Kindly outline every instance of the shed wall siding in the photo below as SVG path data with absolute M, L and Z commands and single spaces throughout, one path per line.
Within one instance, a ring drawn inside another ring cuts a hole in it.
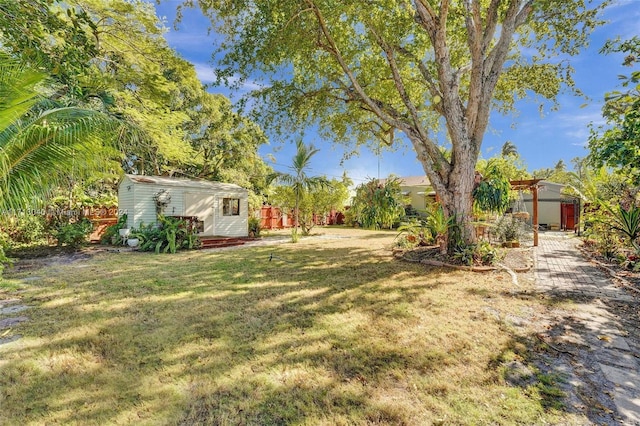
M 135 184 L 134 195 L 134 221 L 133 226 L 138 228 L 142 225 L 155 224 L 157 221 L 155 203 L 153 199 L 154 194 L 160 189 L 153 185 L 147 185 Z
M 118 207 L 119 215 L 127 214 L 127 228 L 133 227 L 134 217 L 134 198 L 133 183 L 127 178 L 125 178 L 120 185 L 118 189 Z
M 221 192 L 216 194 L 215 207 L 215 216 L 214 220 L 215 234 L 221 236 L 240 237 L 244 237 L 248 236 L 248 197 L 247 193 L 231 192 Z M 240 211 L 238 216 L 223 216 L 223 198 L 240 198 Z
M 538 224 L 556 225 L 560 226 L 561 216 L 561 201 L 539 201 L 538 206 Z M 530 215 L 530 218 L 532 218 L 533 212 L 533 205 L 532 201 L 525 201 L 526 208 Z

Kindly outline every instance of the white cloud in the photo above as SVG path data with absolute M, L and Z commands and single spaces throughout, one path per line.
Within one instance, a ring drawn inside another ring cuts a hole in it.
M 216 82 L 217 78 L 216 74 L 211 65 L 204 63 L 193 63 L 196 73 L 198 77 L 202 82 L 206 84 Z
M 199 79 L 205 84 L 215 83 L 217 80 L 217 75 L 212 65 L 208 63 L 198 62 L 192 62 Z M 248 92 L 266 87 L 265 85 L 261 84 L 254 80 L 246 80 L 241 85 L 239 90 L 242 94 Z M 239 81 L 239 77 L 236 76 L 229 78 L 229 82 L 232 86 Z

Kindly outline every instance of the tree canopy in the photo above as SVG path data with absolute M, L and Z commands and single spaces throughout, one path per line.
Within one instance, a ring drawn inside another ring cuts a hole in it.
M 595 167 L 605 166 L 619 168 L 637 185 L 640 184 L 640 70 L 632 70 L 629 76 L 621 76 L 623 89 L 610 92 L 606 94 L 603 109 L 603 115 L 609 126 L 605 128 L 593 129 L 589 141 L 589 147 L 590 151 L 589 160 Z M 635 37 L 626 41 L 618 40 L 607 42 L 601 52 L 605 53 L 625 53 L 623 65 L 631 67 L 640 62 L 640 37 Z
M 127 172 L 164 175 L 181 175 L 233 182 L 258 192 L 265 187 L 265 178 L 271 170 L 257 153 L 259 146 L 267 142 L 266 136 L 256 123 L 239 114 L 228 98 L 207 92 L 198 78 L 193 65 L 181 58 L 168 45 L 164 37 L 166 26 L 156 15 L 153 3 L 141 0 L 21 0 L 0 3 L 0 48 L 21 63 L 36 67 L 49 76 L 45 85 L 38 88 L 39 95 L 58 104 L 102 112 L 138 128 L 142 137 L 121 139 L 117 152 L 110 152 L 110 159 L 116 159 Z M 118 174 L 123 172 L 117 165 L 112 171 Z
M 277 0 L 265 2 L 247 0 L 185 1 L 190 6 L 198 5 L 212 21 L 215 30 L 227 38 L 220 48 L 224 55 L 218 75 L 236 83 L 268 75 L 265 86 L 254 94 L 267 106 L 259 112 L 266 124 L 277 123 L 280 130 L 287 131 L 314 123 L 331 139 L 351 143 L 394 143 L 397 131 L 411 145 L 448 213 L 467 223 L 471 215 L 474 168 L 492 110 L 509 111 L 519 99 L 534 93 L 543 98 L 554 100 L 563 87 L 574 89 L 570 64 L 556 58 L 576 54 L 587 42 L 590 31 L 598 24 L 597 13 L 604 5 L 578 0 L 560 2 L 552 0 L 433 1 L 415 0 Z M 451 145 L 451 157 L 445 157 L 439 147 L 444 139 Z M 466 240 L 474 240 L 469 224 Z

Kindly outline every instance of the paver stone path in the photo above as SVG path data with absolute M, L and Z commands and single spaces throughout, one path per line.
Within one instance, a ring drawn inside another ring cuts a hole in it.
M 575 301 L 576 310 L 570 319 L 579 326 L 580 332 L 576 333 L 576 327 L 567 326 L 564 338 L 574 344 L 583 345 L 594 355 L 599 368 L 611 385 L 613 401 L 620 417 L 627 425 L 640 425 L 640 365 L 637 355 L 630 347 L 626 337 L 628 335 L 618 318 L 607 309 L 606 301 L 632 302 L 640 297 L 631 294 L 615 284 L 608 276 L 585 258 L 576 247 L 579 241 L 573 238 L 541 236 L 539 246 L 535 249 L 536 262 L 535 275 L 538 291 L 553 297 L 571 299 Z

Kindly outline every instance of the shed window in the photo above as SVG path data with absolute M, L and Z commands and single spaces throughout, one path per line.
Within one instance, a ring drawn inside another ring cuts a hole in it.
M 236 198 L 223 198 L 223 216 L 235 216 L 240 214 L 240 199 Z

